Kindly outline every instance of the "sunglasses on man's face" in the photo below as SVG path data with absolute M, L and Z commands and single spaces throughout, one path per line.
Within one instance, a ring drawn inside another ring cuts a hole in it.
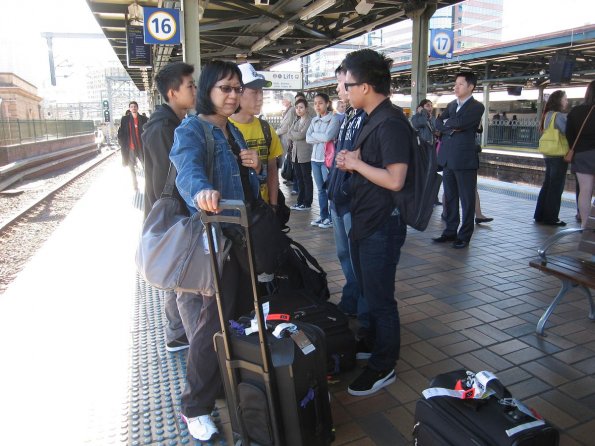
M 345 90 L 348 91 L 350 87 L 362 85 L 365 82 L 357 82 L 349 83 L 345 82 L 344 85 Z

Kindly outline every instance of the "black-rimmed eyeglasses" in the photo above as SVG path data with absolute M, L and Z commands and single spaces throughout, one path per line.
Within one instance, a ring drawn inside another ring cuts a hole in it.
M 348 82 L 344 83 L 344 87 L 347 92 L 352 86 L 358 86 L 363 84 L 365 82 L 359 82 L 347 83 Z
M 229 94 L 233 91 L 237 94 L 239 95 L 243 93 L 244 89 L 243 87 L 235 87 L 228 85 L 219 85 L 214 87 L 218 88 L 225 94 Z

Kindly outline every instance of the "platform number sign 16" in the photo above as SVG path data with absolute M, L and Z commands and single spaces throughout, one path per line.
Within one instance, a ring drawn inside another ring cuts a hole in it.
M 144 7 L 144 42 L 147 44 L 180 44 L 179 17 L 179 11 L 175 9 L 154 8 Z
M 451 29 L 433 29 L 431 32 L 431 47 L 430 56 L 436 58 L 445 58 L 449 59 L 452 58 L 453 49 L 454 45 L 454 35 Z

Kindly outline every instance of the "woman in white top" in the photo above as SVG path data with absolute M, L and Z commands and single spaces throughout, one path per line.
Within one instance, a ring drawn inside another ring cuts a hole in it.
M 330 217 L 327 192 L 324 186 L 329 170 L 325 165 L 325 147 L 327 142 L 336 140 L 340 127 L 340 118 L 332 113 L 332 106 L 328 95 L 324 93 L 316 93 L 314 100 L 314 106 L 317 116 L 312 119 L 306 135 L 306 142 L 312 144 L 312 154 L 311 158 L 312 172 L 318 191 L 319 213 L 319 218 L 311 222 L 311 226 L 317 226 L 321 228 L 329 228 L 333 226 Z

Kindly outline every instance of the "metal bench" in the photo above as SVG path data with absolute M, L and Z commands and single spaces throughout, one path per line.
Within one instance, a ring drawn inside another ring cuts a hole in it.
M 549 275 L 557 277 L 561 282 L 561 287 L 558 293 L 537 323 L 536 332 L 540 335 L 544 335 L 544 327 L 549 317 L 559 303 L 570 289 L 577 287 L 584 291 L 587 296 L 589 304 L 589 319 L 595 320 L 595 310 L 590 288 L 595 289 L 595 206 L 592 206 L 590 216 L 585 229 L 576 228 L 563 230 L 548 238 L 538 250 L 540 259 L 529 262 L 530 266 L 538 269 Z M 591 256 L 590 259 L 579 258 L 578 255 L 553 255 L 547 256 L 547 251 L 559 241 L 568 235 L 582 233 L 577 251 Z

